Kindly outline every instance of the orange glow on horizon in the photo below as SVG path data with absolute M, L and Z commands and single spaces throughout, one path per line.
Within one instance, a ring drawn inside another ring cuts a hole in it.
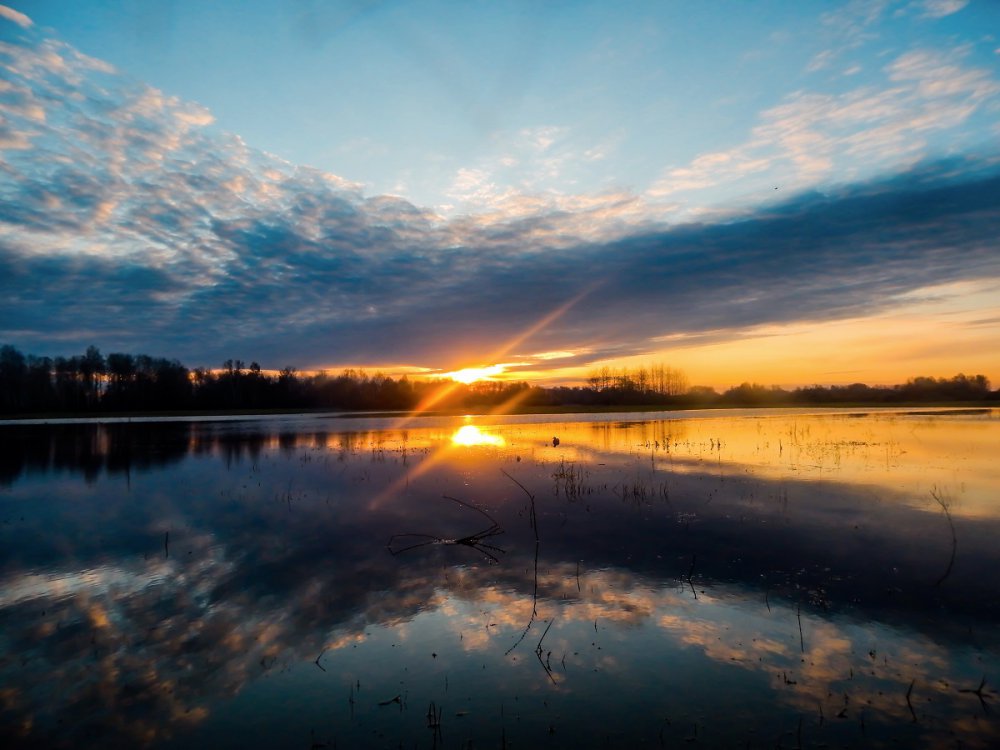
M 661 363 L 683 371 L 691 385 L 708 386 L 722 392 L 745 381 L 790 388 L 814 385 L 846 385 L 859 382 L 874 386 L 900 384 L 915 376 L 951 377 L 959 373 L 985 375 L 996 388 L 1000 383 L 1000 279 L 947 283 L 901 295 L 891 310 L 836 320 L 786 322 L 704 332 L 667 334 L 648 340 L 649 348 L 637 355 L 601 359 L 599 354 L 607 342 L 587 341 L 585 347 L 523 354 L 517 348 L 533 335 L 552 324 L 585 296 L 584 292 L 555 309 L 479 361 L 489 363 L 441 373 L 426 367 L 406 368 L 431 380 L 444 381 L 410 415 L 415 416 L 436 407 L 463 386 L 482 381 L 521 381 L 549 387 L 586 385 L 588 377 L 601 367 L 635 369 Z M 595 357 L 584 364 L 560 363 L 563 358 L 587 353 Z
M 591 291 L 595 287 L 590 287 L 575 296 L 543 317 L 525 331 L 516 336 L 499 348 L 491 359 L 495 361 L 505 356 L 508 352 L 551 324 L 565 313 Z M 477 375 L 491 368 L 466 368 L 455 373 L 478 374 L 468 381 L 457 380 L 453 378 L 450 384 L 436 390 L 427 397 L 405 416 L 397 420 L 396 429 L 400 428 L 431 409 L 436 405 L 444 401 L 462 385 L 480 379 Z M 494 365 L 490 367 L 506 367 L 503 365 Z
M 603 366 L 634 369 L 660 362 L 683 371 L 692 385 L 708 385 L 720 392 L 746 381 L 791 388 L 813 385 L 845 385 L 860 382 L 870 385 L 895 385 L 917 376 L 951 377 L 959 373 L 987 375 L 994 387 L 1000 386 L 1000 283 L 996 280 L 944 284 L 907 294 L 896 309 L 848 319 L 771 324 L 712 332 L 714 340 L 697 336 L 675 335 L 660 338 L 659 345 L 640 355 L 592 361 L 584 365 L 547 368 L 540 362 L 516 371 L 517 379 L 541 385 L 585 385 L 589 374 Z
M 578 370 L 583 381 L 587 371 L 601 366 L 634 368 L 660 361 L 685 371 L 693 385 L 709 385 L 721 391 L 748 381 L 790 388 L 813 385 L 846 385 L 858 382 L 874 385 L 895 385 L 917 376 L 951 377 L 959 373 L 986 375 L 996 388 L 1000 383 L 1000 309 L 997 282 L 962 282 L 931 288 L 909 296 L 914 300 L 891 311 L 842 320 L 761 325 L 746 329 L 719 332 L 720 341 L 685 343 L 685 337 L 671 337 L 660 350 L 635 357 L 597 362 Z

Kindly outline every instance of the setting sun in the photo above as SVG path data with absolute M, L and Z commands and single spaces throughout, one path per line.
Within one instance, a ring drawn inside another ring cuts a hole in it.
M 460 383 L 469 384 L 477 381 L 490 379 L 494 376 L 499 375 L 504 373 L 505 369 L 504 365 L 492 365 L 492 366 L 476 368 L 466 368 L 452 372 L 442 374 L 441 377 L 450 379 Z

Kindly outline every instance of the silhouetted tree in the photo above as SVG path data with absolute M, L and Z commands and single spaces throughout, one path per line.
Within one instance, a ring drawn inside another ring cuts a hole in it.
M 777 386 L 766 387 L 760 384 L 744 382 L 739 386 L 730 389 L 723 393 L 720 399 L 721 403 L 732 405 L 747 406 L 757 406 L 778 405 L 791 402 L 791 394 Z
M 27 373 L 26 392 L 27 400 L 24 408 L 30 411 L 41 411 L 51 408 L 56 400 L 56 396 L 52 380 L 54 365 L 53 360 L 48 357 L 37 357 L 30 354 L 27 359 Z
M 405 376 L 395 379 L 379 371 L 371 375 L 362 370 L 347 369 L 335 377 L 325 372 L 304 376 L 290 366 L 270 375 L 256 361 L 226 360 L 218 372 L 199 367 L 191 371 L 178 361 L 142 354 L 110 353 L 105 360 L 94 345 L 82 355 L 55 358 L 26 356 L 15 347 L 0 345 L 0 412 L 8 414 L 35 411 L 58 411 L 215 409 L 312 408 L 355 410 L 410 410 L 420 403 L 433 401 L 436 408 L 493 408 L 503 405 L 657 405 L 687 407 L 723 405 L 738 406 L 775 406 L 799 403 L 822 404 L 931 402 L 970 402 L 999 399 L 985 376 L 959 374 L 951 378 L 917 377 L 897 386 L 869 386 L 859 382 L 844 386 L 811 386 L 790 391 L 746 382 L 720 395 L 706 386 L 689 387 L 683 372 L 660 364 L 635 369 L 602 367 L 589 375 L 587 386 L 532 387 L 525 383 L 481 381 L 470 385 L 437 381 L 412 381 Z
M 27 364 L 26 359 L 20 351 L 11 345 L 3 345 L 0 349 L 0 409 L 9 412 L 20 410 L 26 408 L 26 398 Z
M 79 378 L 79 357 L 55 357 L 54 366 L 56 382 L 55 386 L 57 394 L 57 407 L 68 410 L 81 410 L 85 405 Z
M 98 348 L 90 345 L 83 356 L 79 358 L 79 371 L 83 396 L 87 406 L 95 406 L 100 395 L 103 376 L 106 372 L 105 361 Z
M 105 404 L 114 408 L 127 408 L 131 405 L 129 399 L 134 397 L 133 390 L 135 382 L 136 368 L 135 360 L 131 355 L 123 353 L 110 353 L 107 357 L 108 384 L 105 394 Z

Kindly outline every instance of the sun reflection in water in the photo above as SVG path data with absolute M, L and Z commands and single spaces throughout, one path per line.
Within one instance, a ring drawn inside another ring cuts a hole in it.
M 453 444 L 464 446 L 476 446 L 485 445 L 499 447 L 505 446 L 506 442 L 502 436 L 483 432 L 477 427 L 473 425 L 464 425 L 455 432 L 451 439 Z

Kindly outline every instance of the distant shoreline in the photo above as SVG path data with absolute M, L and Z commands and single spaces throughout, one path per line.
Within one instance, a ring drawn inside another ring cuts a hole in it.
M 165 411 L 107 412 L 58 412 L 5 415 L 0 419 L 0 426 L 12 426 L 21 423 L 98 423 L 105 421 L 116 423 L 153 420 L 182 421 L 187 418 L 201 420 L 216 418 L 223 420 L 275 416 L 324 416 L 351 419 L 403 417 L 412 418 L 429 417 L 494 416 L 638 413 L 665 413 L 706 411 L 811 410 L 830 412 L 854 409 L 869 409 L 892 412 L 909 409 L 945 409 L 966 412 L 1000 408 L 1000 400 L 977 402 L 906 402 L 889 404 L 873 402 L 826 404 L 797 403 L 793 404 L 723 405 L 595 405 L 523 406 L 504 412 L 479 411 L 467 409 L 445 409 L 416 412 L 393 410 L 293 409 L 169 410 Z

